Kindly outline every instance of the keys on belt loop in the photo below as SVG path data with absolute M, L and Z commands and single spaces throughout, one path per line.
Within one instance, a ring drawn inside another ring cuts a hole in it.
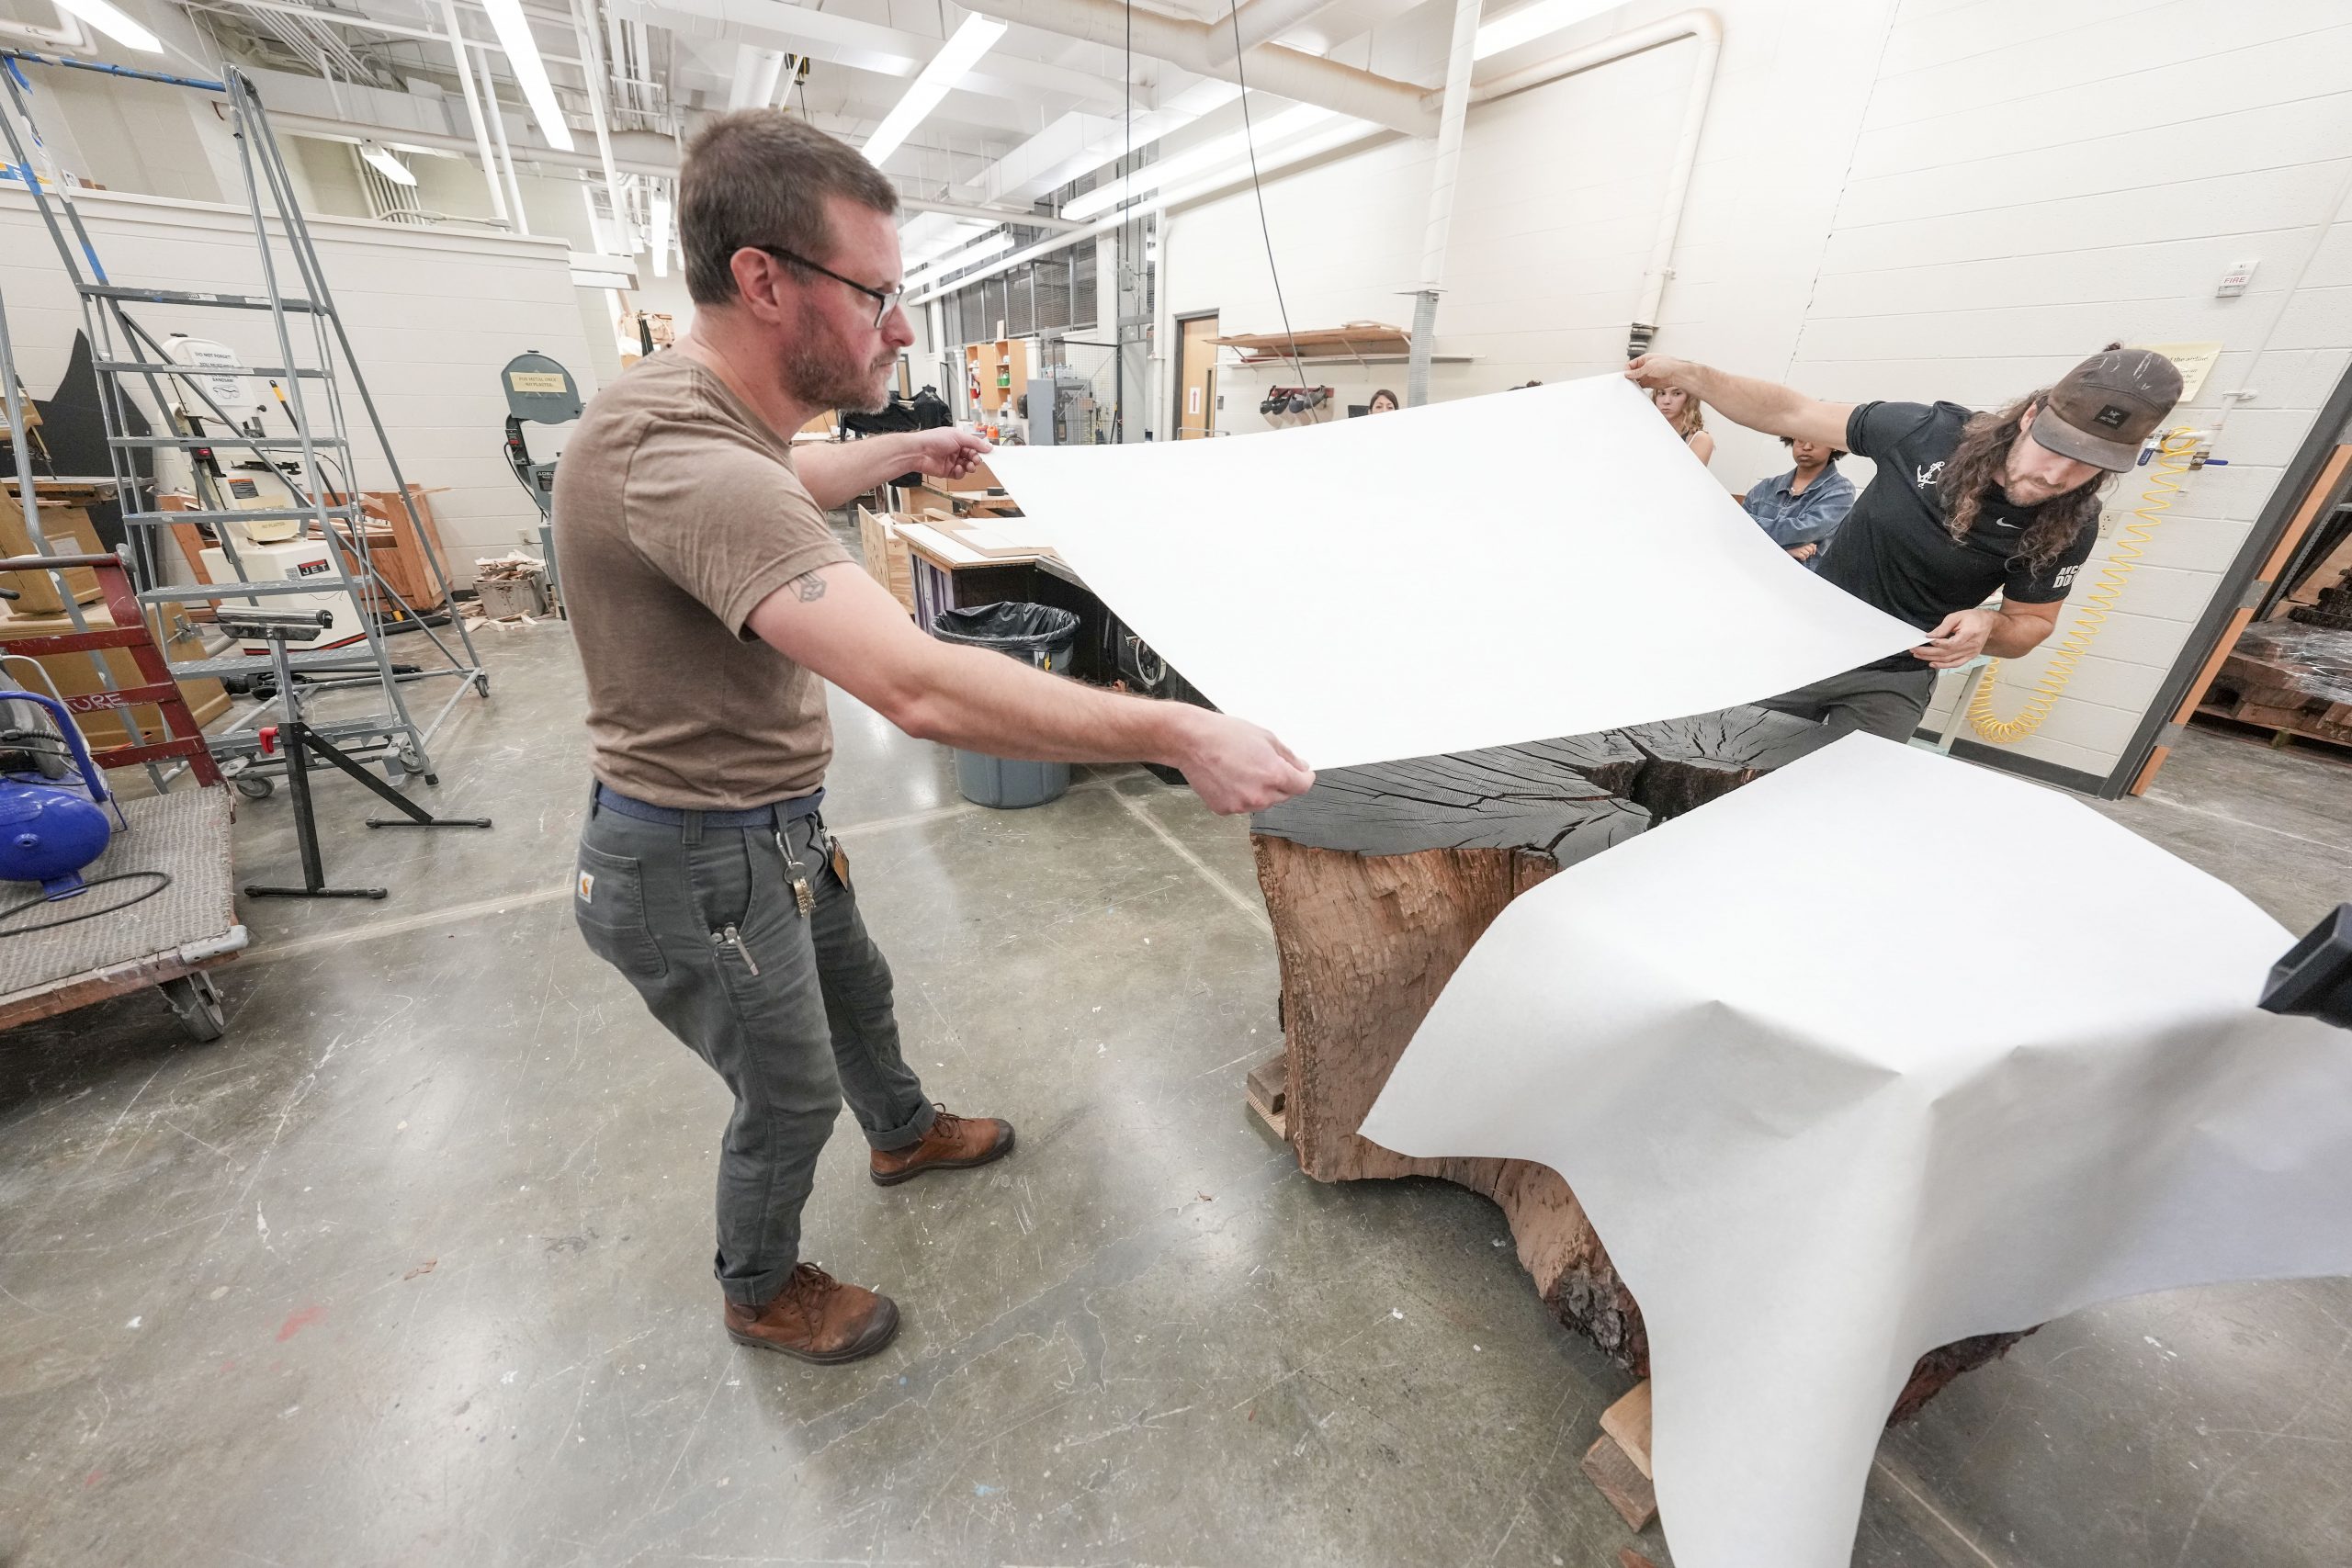
M 787 835 L 789 825 L 788 821 L 775 829 L 775 840 L 780 854 L 789 870 L 791 886 L 797 913 L 805 919 L 812 915 L 815 908 L 813 893 L 806 874 L 788 842 Z

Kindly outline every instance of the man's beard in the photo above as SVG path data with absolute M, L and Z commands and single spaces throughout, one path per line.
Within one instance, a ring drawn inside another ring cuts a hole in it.
M 877 412 L 888 404 L 886 375 L 898 358 L 894 352 L 868 363 L 855 359 L 828 332 L 813 311 L 802 311 L 795 342 L 783 367 L 785 390 L 794 400 L 807 405 L 865 412 Z

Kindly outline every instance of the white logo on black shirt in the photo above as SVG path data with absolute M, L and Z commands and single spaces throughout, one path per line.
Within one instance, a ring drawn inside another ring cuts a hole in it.
M 1916 468 L 1916 481 L 1917 489 L 1936 485 L 1941 470 L 1945 466 L 1945 460 L 1939 460 L 1931 464 Z
M 2064 589 L 2070 587 L 2080 569 L 2079 564 L 2064 567 L 2055 575 L 2052 581 L 2052 586 L 2059 589 Z

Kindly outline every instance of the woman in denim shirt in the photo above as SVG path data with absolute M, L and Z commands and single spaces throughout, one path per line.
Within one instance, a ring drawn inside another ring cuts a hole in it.
M 1835 466 L 1844 453 L 1813 442 L 1781 437 L 1797 461 L 1792 471 L 1758 482 L 1747 493 L 1742 505 L 1773 540 L 1810 570 L 1815 570 L 1832 536 L 1855 502 L 1857 489 Z

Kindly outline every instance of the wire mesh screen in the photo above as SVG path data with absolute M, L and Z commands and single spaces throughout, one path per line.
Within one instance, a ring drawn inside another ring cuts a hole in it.
M 1035 265 L 1034 283 L 1036 326 L 1038 330 L 1065 329 L 1072 325 L 1072 295 L 1069 258 L 1065 253 L 1043 258 Z
M 1034 286 L 1035 276 L 1033 268 L 1023 267 L 1006 275 L 1008 283 L 1007 335 L 1016 337 L 1028 335 L 1037 331 L 1038 323 Z
M 1081 243 L 1071 252 L 1069 324 L 1073 328 L 1093 327 L 1099 321 L 1096 290 L 1096 250 L 1092 244 Z

